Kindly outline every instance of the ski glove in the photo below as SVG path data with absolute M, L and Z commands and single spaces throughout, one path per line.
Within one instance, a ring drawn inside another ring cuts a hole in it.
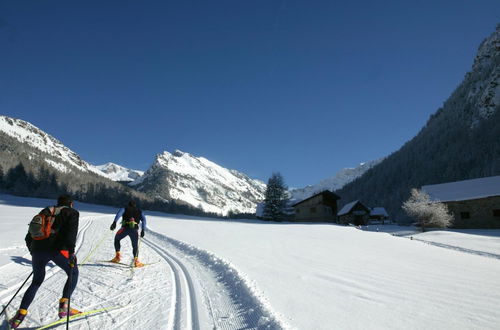
M 144 229 L 142 229 L 140 234 L 141 238 L 143 238 L 145 234 Z
M 110 230 L 114 230 L 116 227 L 116 222 L 113 222 L 110 227 Z

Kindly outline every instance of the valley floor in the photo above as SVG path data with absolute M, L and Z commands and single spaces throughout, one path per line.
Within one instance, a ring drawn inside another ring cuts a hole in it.
M 328 224 L 263 223 L 259 221 L 228 221 L 146 212 L 150 229 L 141 244 L 140 260 L 151 265 L 138 269 L 103 262 L 113 257 L 113 236 L 109 228 L 117 209 L 85 204 L 77 204 L 81 217 L 77 256 L 80 264 L 80 279 L 71 304 L 85 310 L 113 306 L 120 308 L 74 321 L 71 329 L 137 329 L 146 327 L 157 329 L 368 329 L 497 329 L 500 322 L 500 278 L 495 274 L 500 274 L 500 231 L 436 231 L 421 233 L 395 226 L 369 227 L 365 230 Z M 31 271 L 30 256 L 23 244 L 29 219 L 51 201 L 0 195 L 0 297 L 0 303 L 4 305 Z M 56 267 L 48 269 L 47 277 L 29 311 L 24 327 L 35 328 L 56 320 L 57 303 L 66 275 Z M 125 239 L 122 250 L 128 264 L 131 255 L 131 245 Z M 20 303 L 20 294 L 7 310 L 11 316 Z

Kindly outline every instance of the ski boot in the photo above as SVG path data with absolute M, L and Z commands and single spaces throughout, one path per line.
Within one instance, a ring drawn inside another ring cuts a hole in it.
M 139 267 L 143 267 L 145 265 L 139 261 L 138 258 L 139 257 L 134 257 L 134 267 L 139 268 Z
M 59 318 L 62 318 L 67 317 L 68 313 L 68 298 L 61 298 L 59 302 L 59 310 L 58 314 Z M 72 308 L 70 308 L 69 315 L 71 316 L 82 313 L 80 311 Z
M 118 263 L 122 260 L 121 259 L 120 251 L 117 251 L 115 256 L 114 258 L 110 260 L 110 262 L 117 263 Z
M 10 328 L 15 329 L 17 329 L 23 321 L 26 316 L 28 311 L 25 309 L 19 309 L 17 313 L 16 312 L 16 316 L 9 320 L 9 324 Z

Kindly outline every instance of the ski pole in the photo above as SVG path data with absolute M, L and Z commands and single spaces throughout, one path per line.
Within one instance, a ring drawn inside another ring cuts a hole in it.
M 12 301 L 17 295 L 22 288 L 33 274 L 33 270 L 28 277 L 26 279 L 21 286 L 13 296 L 10 300 L 4 307 L 0 314 L 1 316 L 5 311 L 8 306 L 9 306 Z

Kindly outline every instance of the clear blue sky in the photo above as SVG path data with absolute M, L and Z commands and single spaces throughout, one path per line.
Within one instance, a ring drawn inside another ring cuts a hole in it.
M 259 0 L 113 1 L 0 1 L 0 113 L 29 121 L 54 136 L 94 165 L 112 161 L 136 169 L 147 169 L 157 153 L 178 149 L 206 158 L 264 181 L 275 171 L 281 171 L 288 186 L 301 187 L 331 176 L 341 169 L 389 155 L 414 136 L 457 86 L 471 66 L 480 42 L 492 33 L 500 19 L 500 0 L 326 1 Z

